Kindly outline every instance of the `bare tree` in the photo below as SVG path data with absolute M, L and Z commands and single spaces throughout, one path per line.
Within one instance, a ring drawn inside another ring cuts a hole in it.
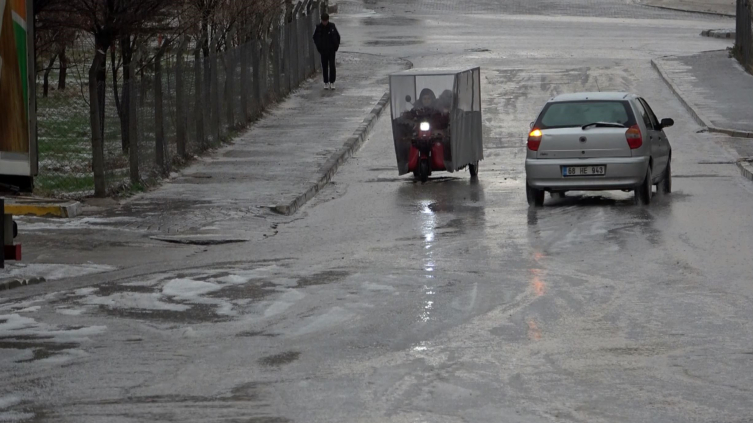
M 89 70 L 89 101 L 93 159 L 92 164 L 95 182 L 95 196 L 106 196 L 104 159 L 104 114 L 106 82 L 107 77 L 106 72 L 107 51 L 120 40 L 132 34 L 138 34 L 146 29 L 153 30 L 160 26 L 170 27 L 171 15 L 181 8 L 182 0 L 36 0 L 45 3 L 44 8 L 49 23 L 55 25 L 85 32 L 93 36 L 94 46 L 93 58 Z

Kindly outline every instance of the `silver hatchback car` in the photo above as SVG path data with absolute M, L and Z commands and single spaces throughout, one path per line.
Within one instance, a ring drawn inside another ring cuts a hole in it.
M 663 129 L 675 125 L 672 119 L 658 120 L 645 99 L 629 93 L 577 93 L 558 96 L 550 100 L 532 125 L 528 140 L 526 166 L 528 203 L 533 206 L 543 206 L 546 191 L 556 195 L 571 191 L 615 190 L 634 191 L 636 201 L 642 204 L 650 204 L 653 184 L 666 193 L 671 192 L 671 165 L 672 149 Z

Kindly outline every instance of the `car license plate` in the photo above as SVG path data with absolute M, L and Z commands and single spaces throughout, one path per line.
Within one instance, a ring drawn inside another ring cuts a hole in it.
M 602 165 L 595 165 L 593 166 L 563 166 L 562 171 L 563 177 L 591 176 L 602 176 L 606 174 L 606 166 Z

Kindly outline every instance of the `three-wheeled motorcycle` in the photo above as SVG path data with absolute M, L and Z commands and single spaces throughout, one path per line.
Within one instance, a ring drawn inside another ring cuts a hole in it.
M 480 67 L 462 69 L 413 69 L 390 75 L 390 88 L 393 131 L 399 174 L 404 175 L 412 172 L 416 180 L 426 182 L 433 172 L 440 171 L 454 172 L 468 168 L 472 178 L 477 177 L 479 163 L 483 158 L 482 114 L 481 110 Z

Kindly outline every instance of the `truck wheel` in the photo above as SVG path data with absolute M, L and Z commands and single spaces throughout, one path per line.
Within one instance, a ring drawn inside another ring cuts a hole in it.
M 544 205 L 545 195 L 545 191 L 537 189 L 531 187 L 527 183 L 526 188 L 527 199 L 529 206 L 536 207 L 541 207 Z
M 653 184 L 652 183 L 652 177 L 651 168 L 649 165 L 645 179 L 641 185 L 635 190 L 635 200 L 637 204 L 642 205 L 649 205 L 651 201 Z

